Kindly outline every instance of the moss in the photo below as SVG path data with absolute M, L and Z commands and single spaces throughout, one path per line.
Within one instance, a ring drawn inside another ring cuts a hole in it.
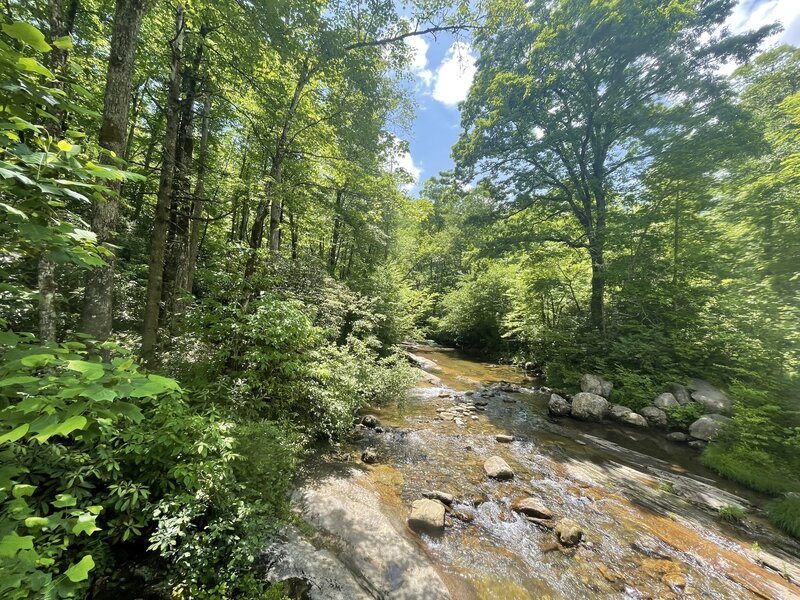
M 769 520 L 775 525 L 793 537 L 800 539 L 800 498 L 796 497 L 789 497 L 774 501 L 765 506 Z
M 720 507 L 718 511 L 718 515 L 720 519 L 733 523 L 742 521 L 745 516 L 745 511 L 742 507 L 733 505 L 725 505 L 727 506 Z

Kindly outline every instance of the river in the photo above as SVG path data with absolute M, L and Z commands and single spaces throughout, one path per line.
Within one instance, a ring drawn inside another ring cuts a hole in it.
M 381 431 L 364 428 L 358 437 L 311 461 L 295 496 L 295 508 L 309 527 L 307 550 L 318 551 L 308 563 L 339 562 L 354 577 L 350 583 L 312 583 L 308 598 L 339 598 L 359 597 L 484 599 L 637 598 L 800 598 L 800 544 L 771 527 L 758 513 L 766 499 L 718 477 L 700 464 L 698 453 L 684 445 L 668 442 L 662 433 L 627 428 L 610 423 L 588 424 L 567 418 L 555 422 L 547 414 L 547 394 L 537 392 L 539 383 L 513 367 L 483 364 L 446 349 L 423 347 L 414 352 L 435 363 L 402 405 L 370 410 L 381 422 Z M 456 496 L 452 510 L 470 516 L 469 523 L 450 516 L 443 536 L 416 535 L 405 525 L 411 503 L 425 490 L 440 490 Z M 511 509 L 512 500 L 531 495 L 553 511 L 556 520 L 568 516 L 584 530 L 583 542 L 576 549 L 560 546 L 550 528 L 533 523 Z M 482 464 L 493 455 L 502 457 L 516 472 L 511 482 L 487 479 Z M 272 578 L 303 577 L 313 580 L 313 566 L 284 563 Z M 717 517 L 717 507 L 736 504 L 749 510 L 744 522 L 729 523 Z M 363 465 L 357 459 L 364 447 L 374 447 L 379 459 L 375 465 Z M 514 435 L 512 443 L 496 442 L 497 434 Z M 498 382 L 524 385 L 523 392 L 501 391 L 513 389 Z M 301 554 L 296 546 L 284 548 L 285 554 Z M 477 397 L 487 404 L 472 408 Z M 331 582 L 334 575 L 316 578 Z

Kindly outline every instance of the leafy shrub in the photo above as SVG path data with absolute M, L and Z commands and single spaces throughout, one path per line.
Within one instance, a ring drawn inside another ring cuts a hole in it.
M 635 411 L 651 404 L 658 394 L 662 386 L 654 377 L 622 367 L 615 367 L 610 378 L 614 382 L 613 398 L 614 402 L 627 406 Z
M 727 445 L 723 440 L 715 440 L 703 451 L 702 462 L 709 467 L 721 474 L 759 491 L 772 494 L 779 494 L 787 491 L 800 490 L 800 482 L 797 481 L 796 470 L 792 470 L 791 466 L 784 462 L 775 460 L 775 455 L 762 451 L 751 451 L 735 446 Z
M 690 403 L 670 408 L 666 410 L 670 425 L 677 428 L 685 430 L 695 421 L 702 416 L 705 412 L 703 405 L 691 401 Z

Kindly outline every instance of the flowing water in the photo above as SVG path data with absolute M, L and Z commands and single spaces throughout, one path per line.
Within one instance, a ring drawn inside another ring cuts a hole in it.
M 375 411 L 385 431 L 366 430 L 348 450 L 357 455 L 367 444 L 377 449 L 380 464 L 366 467 L 358 483 L 378 494 L 382 510 L 402 534 L 421 546 L 455 599 L 640 598 L 800 598 L 798 583 L 800 545 L 773 529 L 757 514 L 765 499 L 719 478 L 700 465 L 697 451 L 666 441 L 663 433 L 629 429 L 608 423 L 591 424 L 565 419 L 555 422 L 547 416 L 547 394 L 534 392 L 539 383 L 513 367 L 482 364 L 444 349 L 421 348 L 414 351 L 437 364 L 403 405 Z M 451 517 L 442 537 L 417 536 L 404 527 L 409 507 L 426 490 L 439 490 L 456 495 L 453 510 L 473 516 L 470 523 Z M 584 529 L 584 541 L 574 549 L 559 546 L 551 529 L 532 523 L 511 509 L 513 499 L 532 495 L 552 510 L 556 520 L 569 516 Z M 482 464 L 491 455 L 501 456 L 513 469 L 516 477 L 506 483 L 486 478 Z M 745 505 L 751 513 L 744 524 L 727 524 L 714 515 L 714 508 L 727 504 Z M 525 385 L 525 393 L 505 393 L 490 385 L 499 381 Z M 482 411 L 468 408 L 477 396 L 488 402 Z M 513 434 L 512 444 L 496 442 L 496 434 Z

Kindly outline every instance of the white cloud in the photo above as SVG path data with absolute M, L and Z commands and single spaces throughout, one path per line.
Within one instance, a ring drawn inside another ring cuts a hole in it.
M 429 44 L 422 36 L 412 36 L 404 40 L 411 54 L 411 69 L 422 81 L 425 87 L 430 87 L 433 79 L 433 74 L 431 70 L 427 68 L 428 63 L 427 54 L 429 48 Z
M 386 167 L 390 172 L 395 172 L 399 170 L 405 171 L 412 179 L 412 181 L 402 186 L 405 191 L 409 191 L 416 186 L 422 173 L 422 167 L 416 164 L 410 152 L 407 148 L 407 144 L 395 136 L 392 136 L 392 144 L 393 148 L 388 159 Z
M 796 44 L 797 40 L 791 39 L 791 25 L 800 19 L 800 2 L 796 0 L 740 0 L 727 20 L 725 24 L 732 32 L 737 33 L 758 29 L 762 26 L 778 22 L 783 26 L 783 31 L 779 35 L 768 38 L 766 45 L 778 41 Z M 738 64 L 731 61 L 721 65 L 718 70 L 721 75 L 729 75 L 737 68 Z
M 435 99 L 449 106 L 455 106 L 460 102 L 466 99 L 476 71 L 476 59 L 469 44 L 464 42 L 453 42 L 436 72 L 433 93 Z
M 786 31 L 791 23 L 800 16 L 800 3 L 796 0 L 741 0 L 728 19 L 726 24 L 735 32 L 757 29 L 765 25 L 780 21 Z

